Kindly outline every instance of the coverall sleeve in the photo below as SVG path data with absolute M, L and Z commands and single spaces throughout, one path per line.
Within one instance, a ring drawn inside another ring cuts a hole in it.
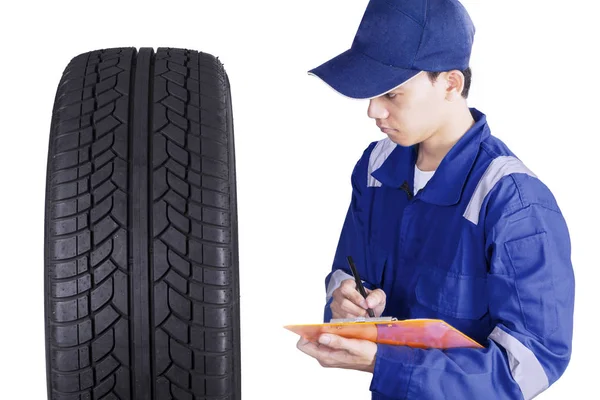
M 574 278 L 570 255 L 570 240 L 566 222 L 558 209 L 538 204 L 529 204 L 500 217 L 492 226 L 486 227 L 486 246 L 489 256 L 489 266 L 487 279 L 489 310 L 495 325 L 482 349 L 418 349 L 402 346 L 378 345 L 371 391 L 396 399 L 530 399 L 547 389 L 563 374 L 569 362 L 571 354 L 574 296 Z
M 376 287 L 370 276 L 372 272 L 368 269 L 367 229 L 367 219 L 365 207 L 365 193 L 367 181 L 367 168 L 370 153 L 376 143 L 371 143 L 356 164 L 351 175 L 352 192 L 350 205 L 347 211 L 332 264 L 332 269 L 325 278 L 326 294 L 326 303 L 324 311 L 324 322 L 329 322 L 333 316 L 330 307 L 333 291 L 346 279 L 354 279 L 347 261 L 347 256 L 352 256 L 357 269 L 365 287 L 371 289 Z

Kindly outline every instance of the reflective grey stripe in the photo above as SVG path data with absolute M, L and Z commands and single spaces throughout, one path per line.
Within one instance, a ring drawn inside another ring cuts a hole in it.
M 371 176 L 371 173 L 376 170 L 381 166 L 391 153 L 397 145 L 388 138 L 380 140 L 373 149 L 370 155 L 368 169 L 368 178 L 367 187 L 380 187 L 382 184 L 378 180 Z
M 347 280 L 345 279 L 350 279 L 354 280 L 353 276 L 348 274 L 341 270 L 337 270 L 332 273 L 327 289 L 326 296 L 326 303 L 331 298 L 334 291 L 341 285 L 342 281 Z
M 485 198 L 500 179 L 513 173 L 524 173 L 534 177 L 538 177 L 533 173 L 517 158 L 512 156 L 501 156 L 494 159 L 490 164 L 481 178 L 475 190 L 463 215 L 463 217 L 477 225 L 482 205 Z
M 489 337 L 504 348 L 508 355 L 509 364 L 512 376 L 519 386 L 525 400 L 530 400 L 548 388 L 549 384 L 548 378 L 542 366 L 532 351 L 515 338 L 496 326 Z

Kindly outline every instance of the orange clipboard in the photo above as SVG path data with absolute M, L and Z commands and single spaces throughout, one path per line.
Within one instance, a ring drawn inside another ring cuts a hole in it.
M 354 320 L 333 320 L 329 323 L 318 324 L 288 325 L 283 327 L 311 341 L 317 341 L 320 335 L 326 333 L 335 334 L 347 338 L 368 340 L 376 343 L 406 346 L 425 349 L 429 348 L 444 349 L 463 347 L 468 348 L 484 348 L 480 344 L 442 320 L 434 319 L 420 319 L 398 320 L 390 318 L 361 318 Z

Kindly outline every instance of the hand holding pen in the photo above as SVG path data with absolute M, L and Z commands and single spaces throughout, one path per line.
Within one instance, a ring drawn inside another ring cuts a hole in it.
M 367 299 L 367 294 L 364 287 L 362 283 L 362 281 L 351 256 L 347 256 L 347 259 L 353 275 L 355 280 L 356 288 L 358 291 L 363 297 L 363 298 Z M 369 315 L 369 317 L 375 317 L 373 310 L 369 307 L 368 301 L 366 301 L 367 305 L 367 311 Z
M 348 259 L 349 264 L 355 278 L 344 280 L 340 285 L 333 293 L 333 300 L 330 306 L 333 318 L 381 317 L 386 304 L 386 294 L 380 289 L 376 289 L 372 291 L 364 287 L 350 255 Z M 372 315 L 367 311 L 371 308 Z M 361 287 L 363 292 L 361 294 Z

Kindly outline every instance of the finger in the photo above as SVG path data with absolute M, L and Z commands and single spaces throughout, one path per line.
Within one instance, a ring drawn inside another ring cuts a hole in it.
M 312 342 L 306 339 L 302 338 L 298 341 L 297 346 L 297 348 L 304 353 L 316 358 L 318 356 L 319 352 L 319 343 Z
M 352 344 L 350 344 L 352 339 L 347 339 L 337 335 L 331 334 L 321 334 L 318 339 L 318 343 L 337 350 L 344 350 L 349 351 Z
M 384 291 L 380 289 L 376 289 L 372 291 L 367 295 L 366 301 L 369 308 L 374 308 L 380 305 L 385 303 L 386 300 L 386 296 Z
M 352 355 L 344 350 L 337 350 L 321 343 L 310 342 L 298 348 L 306 354 L 316 359 L 322 367 L 330 368 L 337 367 L 344 367 L 352 364 Z
M 359 317 L 366 316 L 366 311 L 361 309 L 361 310 L 363 310 L 358 313 L 346 312 L 348 311 L 343 310 L 340 304 L 331 303 L 332 318 L 348 318 L 353 319 Z
M 347 299 L 343 299 L 340 303 L 336 301 L 331 303 L 330 307 L 332 311 L 332 315 L 336 318 L 354 318 L 364 316 L 366 316 L 366 310 L 359 307 Z
M 338 360 L 343 358 L 345 356 L 343 354 L 334 356 L 334 353 L 344 353 L 346 357 L 350 356 L 347 352 L 333 349 L 319 343 L 307 341 L 306 342 L 298 343 L 298 349 L 304 353 L 312 357 L 318 361 L 321 366 L 326 367 L 333 367 L 337 366 Z
M 344 351 L 351 355 L 364 355 L 367 351 L 367 346 L 375 345 L 373 343 L 365 340 L 351 339 L 345 338 L 337 335 L 331 334 L 323 334 L 318 339 L 319 343 L 337 351 L 330 353 L 339 356 L 339 351 Z
M 366 310 L 367 305 L 363 297 L 356 289 L 356 282 L 349 280 L 343 282 L 339 289 L 342 296 L 349 300 L 358 306 Z
M 363 308 L 355 304 L 351 301 L 347 299 L 345 299 L 345 300 L 341 302 L 340 306 L 342 313 L 346 313 L 345 314 L 350 316 L 350 318 L 355 317 L 362 316 L 366 315 L 366 310 Z

